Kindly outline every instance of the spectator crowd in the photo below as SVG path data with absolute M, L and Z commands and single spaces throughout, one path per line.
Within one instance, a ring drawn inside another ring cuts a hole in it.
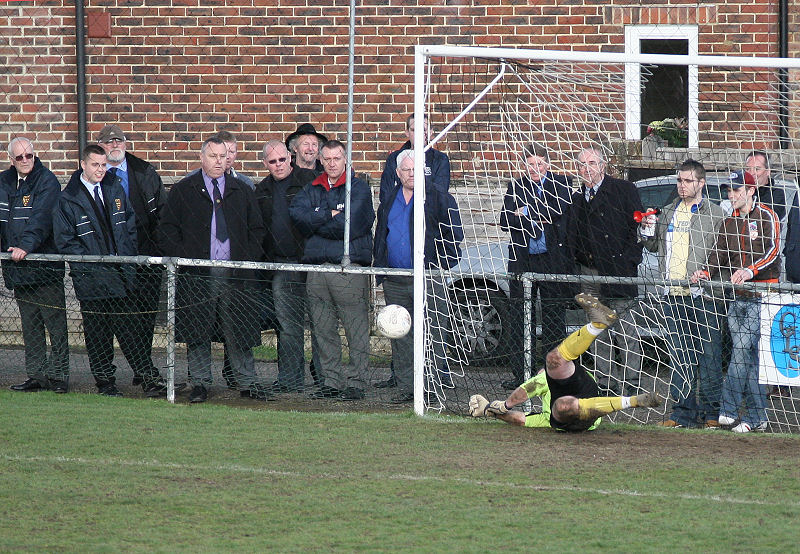
M 464 238 L 458 204 L 450 192 L 450 161 L 444 152 L 414 144 L 414 118 L 406 119 L 407 142 L 387 157 L 380 183 L 377 212 L 369 184 L 347 170 L 347 146 L 304 123 L 284 140 L 268 140 L 260 155 L 269 176 L 258 182 L 236 170 L 237 139 L 223 130 L 203 140 L 198 168 L 166 190 L 154 166 L 130 152 L 128 138 L 118 125 L 107 125 L 81 154 L 80 165 L 63 190 L 54 174 L 42 162 L 31 139 L 16 136 L 7 147 L 11 166 L 0 174 L 0 238 L 11 259 L 2 260 L 3 277 L 20 310 L 27 379 L 12 390 L 69 392 L 69 352 L 64 289 L 65 263 L 25 260 L 32 253 L 117 256 L 166 256 L 205 260 L 252 261 L 339 267 L 345 259 L 352 267 L 413 268 L 414 164 L 419 155 L 425 172 L 424 267 L 448 270 L 458 263 Z M 601 284 L 593 276 L 635 277 L 645 248 L 657 254 L 659 277 L 682 285 L 663 287 L 661 305 L 671 357 L 672 412 L 662 424 L 669 427 L 728 426 L 739 432 L 767 429 L 767 388 L 758 381 L 760 293 L 742 284 L 779 282 L 782 265 L 791 280 L 800 278 L 800 215 L 795 196 L 789 203 L 773 178 L 767 153 L 753 150 L 742 169 L 727 180 L 728 213 L 705 195 L 706 169 L 691 158 L 678 165 L 675 200 L 636 219 L 644 210 L 634 183 L 611 176 L 601 148 L 585 148 L 575 158 L 579 182 L 551 171 L 550 151 L 543 144 L 531 144 L 521 153 L 526 171 L 509 181 L 498 223 L 510 236 L 508 273 L 581 274 L 580 292 L 602 299 L 620 318 L 591 345 L 596 376 L 608 390 L 623 382 L 635 394 L 643 364 L 635 318 L 636 284 Z M 176 340 L 187 344 L 188 402 L 206 402 L 213 384 L 212 342 L 224 342 L 224 379 L 245 398 L 270 401 L 279 393 L 305 391 L 305 330 L 311 327 L 313 398 L 364 399 L 368 383 L 370 275 L 337 271 L 273 271 L 219 267 L 180 267 L 177 281 Z M 116 380 L 114 339 L 146 396 L 165 395 L 168 384 L 153 363 L 152 344 L 164 271 L 158 266 L 70 262 L 70 274 L 80 307 L 87 357 L 99 394 L 121 396 Z M 540 347 L 524 340 L 536 341 L 537 311 L 533 302 L 526 318 L 522 281 L 510 281 L 512 351 L 550 352 L 567 332 L 565 315 L 578 286 L 556 282 L 534 282 L 531 294 L 541 297 Z M 450 317 L 444 280 L 427 279 L 426 317 L 434 322 L 430 357 L 445 386 L 452 386 L 447 356 Z M 392 340 L 392 375 L 374 386 L 397 389 L 394 402 L 413 401 L 413 329 L 407 336 Z M 253 352 L 269 319 L 278 337 L 278 375 L 271 385 L 258 379 Z M 414 311 L 413 278 L 391 274 L 377 276 L 387 302 Z M 513 356 L 508 390 L 523 383 L 524 358 Z M 733 354 L 725 373 L 720 350 L 726 326 L 733 342 Z M 733 295 L 709 294 L 714 284 L 727 283 Z M 339 328 L 345 332 L 349 355 L 344 355 Z M 425 142 L 431 140 L 428 122 L 423 121 Z

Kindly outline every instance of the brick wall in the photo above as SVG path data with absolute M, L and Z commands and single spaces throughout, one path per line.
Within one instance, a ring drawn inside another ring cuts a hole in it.
M 238 133 L 243 171 L 258 176 L 264 173 L 257 154 L 267 139 L 284 136 L 308 120 L 329 137 L 345 138 L 347 119 L 349 0 L 88 0 L 86 24 L 110 14 L 111 38 L 87 37 L 88 138 L 91 142 L 105 123 L 118 122 L 132 139 L 132 150 L 156 164 L 164 176 L 179 176 L 196 165 L 200 140 L 220 127 Z M 366 0 L 358 2 L 355 62 L 354 169 L 377 176 L 386 153 L 403 141 L 404 121 L 413 100 L 413 48 L 417 43 L 617 51 L 624 50 L 623 28 L 627 24 L 698 24 L 702 54 L 777 55 L 777 0 L 703 2 L 636 0 Z M 43 158 L 61 175 L 75 167 L 77 143 L 74 37 L 74 9 L 57 0 L 0 4 L 0 143 L 17 134 L 34 135 Z M 791 55 L 800 55 L 799 0 L 792 0 L 792 32 Z

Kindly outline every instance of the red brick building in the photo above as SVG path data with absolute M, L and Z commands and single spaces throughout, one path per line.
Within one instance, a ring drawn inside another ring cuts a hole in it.
M 221 127 L 239 134 L 243 170 L 254 175 L 264 174 L 258 156 L 261 145 L 271 138 L 284 137 L 302 122 L 313 122 L 327 136 L 344 139 L 347 123 L 349 0 L 87 0 L 86 7 L 86 93 L 88 141 L 93 141 L 102 125 L 117 122 L 128 132 L 132 150 L 154 163 L 164 176 L 180 176 L 196 164 L 200 140 Z M 779 56 L 779 0 L 689 2 L 680 0 L 366 0 L 357 2 L 355 52 L 354 168 L 377 177 L 386 154 L 403 141 L 404 119 L 412 108 L 414 45 L 430 44 L 622 52 L 651 26 L 683 29 L 695 38 L 698 54 Z M 75 7 L 55 0 L 14 1 L 0 5 L 0 58 L 4 62 L 0 74 L 0 144 L 18 133 L 33 137 L 43 158 L 61 176 L 76 166 L 78 136 L 76 88 Z M 800 53 L 800 2 L 787 0 L 789 13 L 787 45 L 789 58 Z M 798 139 L 794 78 L 789 76 L 790 139 Z

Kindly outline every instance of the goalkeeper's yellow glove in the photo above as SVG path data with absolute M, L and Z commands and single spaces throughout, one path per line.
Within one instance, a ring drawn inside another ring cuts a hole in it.
M 505 414 L 509 411 L 506 406 L 505 401 L 501 400 L 495 400 L 490 403 L 485 409 L 486 416 L 491 415 L 497 417 Z
M 469 400 L 469 409 L 471 417 L 485 417 L 485 410 L 489 403 L 487 399 L 480 395 L 472 395 Z

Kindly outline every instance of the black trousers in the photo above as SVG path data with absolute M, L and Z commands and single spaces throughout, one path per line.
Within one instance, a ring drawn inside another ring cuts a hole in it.
M 14 294 L 20 313 L 25 352 L 26 375 L 46 385 L 49 379 L 67 381 L 69 377 L 69 352 L 65 302 L 65 295 L 63 282 L 40 285 L 14 287 Z M 50 356 L 48 361 L 45 328 L 49 334 L 51 346 Z
M 134 291 L 128 295 L 131 314 L 131 323 L 133 327 L 133 331 L 136 335 L 136 342 L 144 351 L 144 355 L 148 360 L 152 360 L 152 347 L 156 317 L 158 313 L 162 281 L 164 274 L 164 268 L 160 266 L 137 266 Z M 133 370 L 138 376 L 138 371 Z
M 149 350 L 143 339 L 142 334 L 138 332 L 137 314 L 133 313 L 129 298 L 115 298 L 79 302 L 83 321 L 85 343 L 91 371 L 99 388 L 115 382 L 115 368 L 113 364 L 114 352 L 114 336 L 118 341 L 122 352 L 134 372 L 143 378 L 143 388 L 153 384 L 159 379 L 159 375 L 148 354 Z

